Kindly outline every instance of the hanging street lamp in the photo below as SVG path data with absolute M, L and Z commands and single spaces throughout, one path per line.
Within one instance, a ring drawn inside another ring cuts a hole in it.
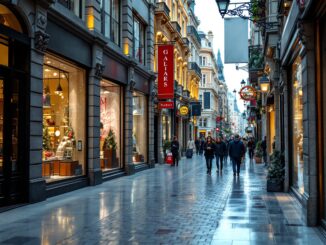
M 259 80 L 261 92 L 266 93 L 268 92 L 270 84 L 270 82 L 269 78 L 265 75 L 263 75 Z
M 241 82 L 241 87 L 243 87 L 246 83 L 243 78 Z

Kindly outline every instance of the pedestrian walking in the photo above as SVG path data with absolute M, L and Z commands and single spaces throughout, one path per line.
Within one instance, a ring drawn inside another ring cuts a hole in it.
M 178 166 L 179 158 L 179 143 L 177 139 L 177 136 L 174 136 L 173 141 L 171 143 L 171 150 L 173 158 L 173 164 L 170 166 Z
M 207 173 L 207 174 L 211 175 L 212 163 L 215 153 L 215 145 L 212 140 L 211 136 L 209 136 L 208 135 L 207 140 L 204 145 L 204 149 L 205 153 L 204 154 L 206 159 Z
M 248 142 L 247 145 L 249 156 L 250 160 L 252 160 L 254 156 L 255 142 L 253 138 L 251 137 Z
M 200 143 L 199 139 L 197 138 L 196 137 L 195 143 L 196 151 L 196 155 L 199 155 Z
M 187 147 L 186 156 L 188 158 L 192 158 L 194 149 L 195 149 L 195 144 L 193 140 L 191 139 L 193 138 L 190 138 L 187 143 Z
M 217 169 L 216 172 L 219 172 L 219 168 L 220 169 L 222 173 L 223 167 L 223 160 L 225 156 L 227 150 L 225 142 L 219 137 L 216 139 L 215 148 L 216 165 Z
M 202 137 L 200 141 L 200 145 L 199 154 L 202 155 L 204 151 L 205 141 L 204 137 Z
M 245 147 L 243 143 L 244 142 L 241 142 L 239 135 L 235 135 L 234 140 L 230 142 L 229 151 L 230 158 L 232 162 L 233 170 L 233 175 L 236 176 L 236 173 L 238 177 L 240 173 L 240 167 L 242 158 L 244 155 L 245 151 Z
M 263 152 L 263 160 L 265 164 L 266 167 L 267 163 L 267 143 L 266 136 L 264 136 L 264 138 L 261 144 L 261 145 Z
M 226 144 L 226 149 L 224 157 L 224 163 L 226 164 L 228 160 L 229 152 L 228 154 L 229 150 L 228 152 L 229 142 L 228 140 L 225 136 L 224 140 L 225 146 Z

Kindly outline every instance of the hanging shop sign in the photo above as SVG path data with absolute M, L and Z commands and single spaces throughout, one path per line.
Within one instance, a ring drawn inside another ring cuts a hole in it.
M 158 99 L 170 99 L 174 98 L 174 56 L 174 46 L 172 45 L 159 45 L 158 48 Z
M 165 102 L 159 102 L 158 104 L 158 108 L 161 109 L 174 109 L 174 102 L 172 101 L 169 101 Z
M 189 111 L 189 108 L 186 106 L 181 106 L 179 110 L 179 112 L 181 116 L 184 116 L 188 115 Z
M 201 109 L 202 107 L 200 102 L 193 102 L 189 105 L 191 105 L 191 116 L 201 116 Z
M 240 95 L 241 99 L 245 100 L 246 101 L 251 101 L 256 100 L 257 93 L 256 89 L 251 86 L 244 86 L 240 91 Z

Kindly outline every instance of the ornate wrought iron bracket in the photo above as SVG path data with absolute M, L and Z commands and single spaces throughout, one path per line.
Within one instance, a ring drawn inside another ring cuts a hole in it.
M 275 28 L 279 26 L 279 22 L 268 22 L 266 21 L 265 12 L 265 1 L 263 0 L 260 0 L 256 1 L 248 2 L 232 3 L 228 4 L 231 6 L 236 6 L 232 9 L 228 9 L 225 15 L 232 16 L 237 16 L 241 18 L 250 20 L 251 21 L 256 25 L 259 27 L 266 29 L 271 29 Z

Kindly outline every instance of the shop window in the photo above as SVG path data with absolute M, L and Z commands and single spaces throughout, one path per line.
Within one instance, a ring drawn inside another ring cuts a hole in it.
M 147 131 L 148 127 L 147 126 L 147 100 L 146 96 L 140 93 L 134 91 L 133 96 L 133 129 L 132 133 L 133 153 L 133 160 L 134 164 L 147 162 L 147 154 L 148 148 Z
M 84 19 L 84 12 L 85 4 L 85 0 L 58 0 L 58 4 L 59 3 L 68 9 L 74 12 L 79 18 Z
M 121 145 L 122 138 L 121 127 L 121 118 L 122 90 L 121 86 L 113 83 L 106 80 L 101 80 L 100 105 L 100 118 L 101 122 L 100 155 L 100 164 L 103 171 L 122 167 L 122 154 Z
M 204 118 L 203 121 L 203 127 L 207 127 L 207 118 Z
M 13 15 L 12 11 L 5 6 L 1 4 L 0 5 L 0 25 L 3 25 L 8 27 L 18 32 L 23 33 L 22 28 L 18 20 L 14 14 Z M 1 52 L 0 52 L 1 54 L 3 53 Z
M 7 39 L 3 38 L 0 35 L 0 65 L 7 66 L 8 66 L 9 62 L 9 44 Z
M 145 64 L 145 44 L 144 46 L 145 40 L 145 28 L 143 24 L 135 17 L 134 16 L 133 27 L 133 54 L 134 58 L 136 58 L 139 63 L 144 64 Z
M 120 19 L 120 0 L 106 0 L 108 1 L 101 0 L 100 5 L 101 5 L 102 15 L 102 33 L 111 40 L 111 41 L 120 46 L 120 24 L 121 26 Z
M 297 189 L 302 195 L 304 191 L 303 174 L 304 169 L 303 152 L 303 101 L 302 78 L 302 66 L 300 57 L 297 57 L 295 61 L 292 66 L 292 118 L 293 128 L 292 132 L 293 136 L 292 137 L 293 147 L 292 151 L 293 163 L 293 187 Z
M 43 138 L 42 173 L 47 182 L 54 181 L 85 174 L 85 154 L 86 150 L 85 139 L 85 131 L 86 133 L 85 123 L 86 119 L 85 114 L 85 93 L 86 89 L 85 84 L 85 71 L 65 61 L 50 55 L 45 55 L 43 74 Z
M 163 141 L 167 140 L 171 140 L 171 130 L 170 132 L 171 124 L 171 117 L 167 115 L 163 115 L 162 118 L 162 131 Z

